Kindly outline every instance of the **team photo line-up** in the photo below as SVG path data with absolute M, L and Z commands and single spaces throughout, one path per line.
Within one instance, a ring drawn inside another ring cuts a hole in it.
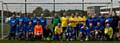
M 117 22 L 119 21 L 114 21 L 113 17 L 112 16 L 108 14 L 102 15 L 98 17 L 96 17 L 96 14 L 95 14 L 88 16 L 83 16 L 82 14 L 78 13 L 71 13 L 68 15 L 67 13 L 63 13 L 61 18 L 59 15 L 58 17 L 57 13 L 53 15 L 55 16 L 53 18 L 52 16 L 51 22 L 50 20 L 48 25 L 47 20 L 48 22 L 47 18 L 44 17 L 44 13 L 43 15 L 42 13 L 40 17 L 37 17 L 34 13 L 34 16 L 33 17 L 29 17 L 24 15 L 25 16 L 16 17 L 13 13 L 13 17 L 12 15 L 11 18 L 9 22 L 10 26 L 10 31 L 8 37 L 9 40 L 13 39 L 17 40 L 15 39 L 20 40 L 109 40 L 113 39 L 114 34 L 117 32 L 118 32 L 116 23 L 118 24 Z

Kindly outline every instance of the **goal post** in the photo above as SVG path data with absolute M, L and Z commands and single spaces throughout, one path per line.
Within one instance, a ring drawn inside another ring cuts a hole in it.
M 5 39 L 3 37 L 3 23 L 4 25 L 3 20 L 3 15 L 4 11 L 3 8 L 4 10 L 3 1 L 0 1 L 1 5 L 1 39 Z

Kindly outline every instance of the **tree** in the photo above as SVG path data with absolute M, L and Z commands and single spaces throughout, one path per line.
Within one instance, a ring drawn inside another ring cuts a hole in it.
M 54 10 L 50 12 L 50 14 L 53 18 L 55 12 Z
M 57 16 L 62 16 L 65 11 L 66 10 L 62 10 L 55 12 L 59 15 Z
M 86 16 L 86 11 L 79 10 L 75 9 L 76 10 L 67 10 L 67 12 L 73 13 L 77 13 L 75 12 L 82 14 Z
M 50 13 L 51 12 L 47 9 L 46 8 L 43 12 L 43 13 L 45 17 L 50 16 L 51 16 Z
M 41 7 L 37 7 L 34 11 L 33 9 L 33 13 L 37 15 L 38 16 L 42 15 L 40 14 L 43 13 L 43 9 Z

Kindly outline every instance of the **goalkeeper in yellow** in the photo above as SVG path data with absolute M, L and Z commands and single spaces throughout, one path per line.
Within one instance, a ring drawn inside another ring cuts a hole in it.
M 107 38 L 107 40 L 111 40 L 113 35 L 113 28 L 109 26 L 111 25 L 108 23 L 107 22 L 104 30 L 105 38 Z

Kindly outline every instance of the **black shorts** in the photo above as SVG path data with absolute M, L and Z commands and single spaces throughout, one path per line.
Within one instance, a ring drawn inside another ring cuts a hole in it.
M 13 32 L 8 34 L 11 36 L 9 37 L 15 37 L 17 35 Z
M 63 31 L 64 33 L 67 27 L 63 27 Z

